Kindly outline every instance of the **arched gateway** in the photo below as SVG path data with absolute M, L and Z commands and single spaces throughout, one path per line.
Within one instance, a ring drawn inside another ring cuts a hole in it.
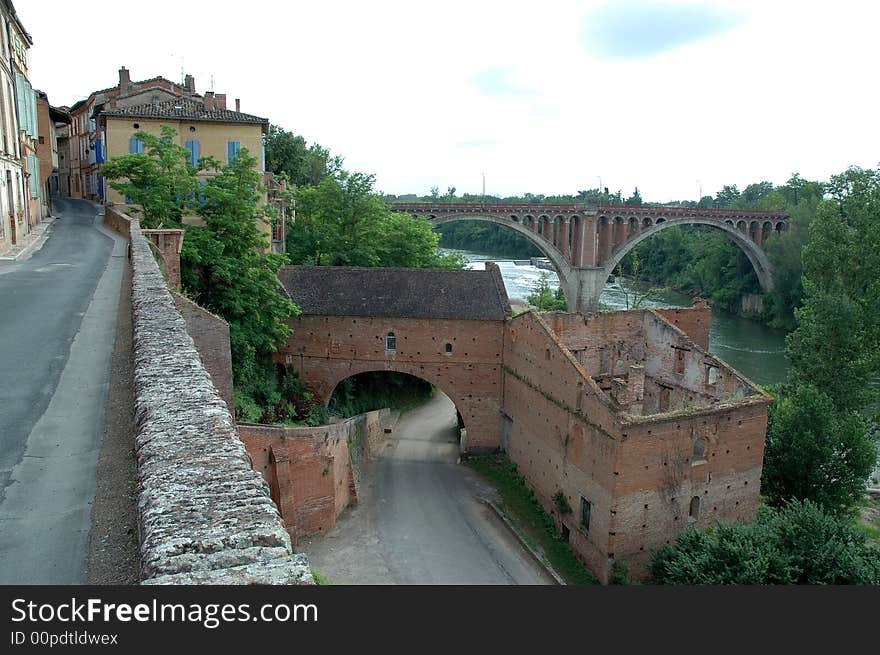
M 764 212 L 656 206 L 610 206 L 444 203 L 399 203 L 392 205 L 394 210 L 421 217 L 436 225 L 454 221 L 473 220 L 501 224 L 521 234 L 538 247 L 556 269 L 570 310 L 583 312 L 594 310 L 606 281 L 622 258 L 639 243 L 661 230 L 674 225 L 706 225 L 720 230 L 743 250 L 754 267 L 762 288 L 772 290 L 772 268 L 762 246 L 771 233 L 788 230 L 788 214 L 784 212 Z
M 278 278 L 303 313 L 289 321 L 294 331 L 275 356 L 277 364 L 296 371 L 319 401 L 327 403 L 338 383 L 354 374 L 375 371 L 395 371 L 421 378 L 436 386 L 453 401 L 467 431 L 467 448 L 472 452 L 496 449 L 501 428 L 501 391 L 504 320 L 512 315 L 498 268 L 490 263 L 485 271 L 328 267 L 283 267 Z

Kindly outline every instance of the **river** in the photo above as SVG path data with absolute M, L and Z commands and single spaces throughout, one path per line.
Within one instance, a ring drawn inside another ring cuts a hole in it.
M 788 366 L 784 353 L 784 332 L 772 329 L 762 324 L 717 310 L 713 310 L 709 350 L 756 383 L 765 385 L 784 381 Z M 554 271 L 541 269 L 528 264 L 518 263 L 509 258 L 497 257 L 488 254 L 462 250 L 447 250 L 465 255 L 471 269 L 483 269 L 485 260 L 498 263 L 510 300 L 524 302 L 542 276 L 546 274 L 551 288 L 558 289 L 558 277 Z M 626 309 L 626 280 L 622 280 L 623 287 L 620 283 L 607 284 L 600 298 L 600 304 L 609 309 Z M 691 306 L 691 299 L 681 293 L 669 292 L 643 303 L 643 306 L 660 307 Z

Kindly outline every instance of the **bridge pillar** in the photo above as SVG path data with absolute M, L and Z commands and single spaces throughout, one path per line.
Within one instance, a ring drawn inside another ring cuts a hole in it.
M 572 268 L 559 277 L 568 305 L 569 312 L 584 313 L 596 311 L 598 301 L 606 282 L 607 277 L 604 268 Z
M 575 262 L 574 266 L 583 267 L 581 266 L 594 267 L 597 263 L 597 218 L 594 216 L 588 216 L 583 219 L 582 235 L 582 248 L 580 261 Z

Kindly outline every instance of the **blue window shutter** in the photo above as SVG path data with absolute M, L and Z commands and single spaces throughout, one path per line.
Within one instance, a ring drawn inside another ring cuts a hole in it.
M 231 165 L 234 159 L 238 156 L 240 149 L 240 142 L 236 141 L 227 141 L 227 152 L 228 164 Z
M 138 152 L 138 139 L 131 137 L 130 140 L 129 148 L 130 152 L 134 154 Z
M 137 140 L 137 148 L 136 152 L 140 154 L 144 154 L 144 142 L 141 140 Z
M 200 156 L 199 151 L 199 140 L 191 140 L 186 142 L 186 147 L 190 152 L 190 164 L 194 167 L 198 167 L 198 164 Z

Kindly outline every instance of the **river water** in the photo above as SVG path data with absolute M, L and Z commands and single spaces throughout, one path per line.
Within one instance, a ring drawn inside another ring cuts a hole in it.
M 710 338 L 710 351 L 725 361 L 753 381 L 762 385 L 782 382 L 785 378 L 788 366 L 784 354 L 784 333 L 770 328 L 762 324 L 717 310 L 713 310 Z M 546 275 L 551 288 L 558 289 L 558 278 L 555 271 L 541 269 L 519 260 L 493 256 L 489 254 L 460 250 L 448 250 L 465 255 L 471 269 L 483 269 L 485 260 L 498 263 L 510 300 L 524 303 L 542 276 Z M 607 284 L 600 299 L 601 304 L 608 309 L 626 309 L 626 279 Z M 670 292 L 644 302 L 642 306 L 659 307 L 691 306 L 691 299 L 682 294 Z

